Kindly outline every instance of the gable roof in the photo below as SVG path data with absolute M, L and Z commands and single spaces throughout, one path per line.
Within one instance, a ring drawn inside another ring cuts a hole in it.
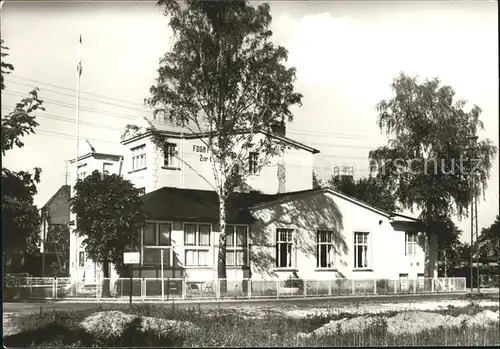
M 144 209 L 149 220 L 179 220 L 197 222 L 218 222 L 219 216 L 219 211 L 218 198 L 215 191 L 176 188 L 170 187 L 164 187 L 141 196 L 144 204 Z M 250 211 L 298 198 L 321 193 L 329 193 L 390 219 L 398 214 L 386 212 L 364 202 L 329 188 L 322 188 L 320 189 L 311 189 L 293 192 L 274 194 L 263 194 L 258 192 L 240 193 L 235 193 L 228 199 L 227 208 L 227 223 L 237 223 L 250 222 L 254 219 Z M 409 217 L 407 218 L 417 221 L 416 219 Z
M 64 185 L 60 187 L 55 193 L 45 204 L 41 209 L 41 210 L 45 210 L 55 199 L 58 195 L 60 193 L 64 191 L 67 191 L 70 195 L 70 185 Z
M 289 195 L 283 195 L 278 198 L 264 202 L 255 205 L 250 208 L 252 210 L 263 208 L 268 206 L 286 202 L 286 201 L 297 198 L 298 195 L 307 196 L 316 194 L 321 193 L 328 193 L 343 199 L 359 206 L 388 218 L 393 218 L 398 216 L 415 222 L 419 222 L 418 219 L 407 216 L 402 215 L 394 212 L 388 212 L 380 209 L 370 204 L 363 201 L 330 188 L 318 188 L 320 189 L 305 190 L 307 191 L 289 193 Z
M 209 133 L 208 131 L 196 132 L 186 127 L 178 126 L 172 123 L 167 122 L 154 124 L 149 120 L 144 117 L 137 120 L 137 125 L 138 129 L 136 133 L 132 132 L 129 138 L 125 137 L 129 135 L 127 130 L 123 135 L 124 137 L 120 143 L 127 144 L 140 139 L 150 136 L 153 132 L 147 128 L 155 130 L 166 136 L 173 138 L 195 139 L 207 137 Z M 261 133 L 279 140 L 293 146 L 310 152 L 316 154 L 320 152 L 319 150 L 285 136 L 266 131 L 258 131 Z M 236 134 L 250 133 L 250 129 L 242 129 L 242 130 L 233 132 Z

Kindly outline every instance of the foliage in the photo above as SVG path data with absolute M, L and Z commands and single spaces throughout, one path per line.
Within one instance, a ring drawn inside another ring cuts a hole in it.
M 302 95 L 294 92 L 295 68 L 285 68 L 288 53 L 284 47 L 274 45 L 270 40 L 272 35 L 270 8 L 266 3 L 253 8 L 247 1 L 211 1 L 189 0 L 180 4 L 174 0 L 160 0 L 157 4 L 163 7 L 176 39 L 174 46 L 161 60 L 155 85 L 150 88 L 151 97 L 145 102 L 154 109 L 155 118 L 162 117 L 200 135 L 200 139 L 209 149 L 215 182 L 215 187 L 220 203 L 219 209 L 221 232 L 219 243 L 218 276 L 225 279 L 225 220 L 227 199 L 244 180 L 249 173 L 250 151 L 259 152 L 257 171 L 274 156 L 282 153 L 286 146 L 279 138 L 273 137 L 274 126 L 293 119 L 291 107 L 300 104 Z M 162 150 L 165 139 L 161 139 L 156 143 Z
M 387 333 L 387 324 L 382 317 L 392 317 L 396 313 L 390 312 L 377 315 L 374 324 L 363 331 L 351 332 L 344 331 L 320 338 L 312 338 L 303 342 L 295 340 L 298 333 L 309 333 L 333 320 L 348 319 L 358 316 L 350 313 L 321 313 L 302 318 L 292 318 L 279 315 L 267 315 L 262 318 L 246 318 L 230 309 L 214 309 L 186 308 L 152 305 L 131 306 L 123 305 L 114 305 L 109 309 L 117 309 L 131 314 L 183 321 L 189 321 L 202 328 L 202 334 L 192 337 L 186 342 L 172 345 L 187 347 L 257 347 L 284 346 L 288 347 L 305 346 L 399 346 L 458 345 L 495 345 L 498 341 L 499 329 L 497 325 L 481 328 L 465 326 L 458 328 L 438 328 L 417 334 L 405 333 L 398 335 Z M 120 346 L 121 343 L 100 341 L 87 335 L 79 329 L 78 324 L 86 317 L 101 310 L 89 305 L 87 310 L 75 311 L 45 310 L 37 314 L 23 315 L 21 326 L 22 332 L 16 336 L 5 336 L 6 346 L 21 346 L 26 347 L 33 343 L 41 347 L 96 346 Z M 155 341 L 154 335 L 148 338 L 131 336 L 123 339 L 122 345 L 130 345 L 131 341 L 135 347 L 151 347 L 153 342 L 155 346 L 168 347 L 168 341 Z M 455 316 L 464 313 L 461 309 L 442 309 L 439 313 Z
M 56 254 L 57 260 L 57 268 L 51 267 L 54 275 L 61 276 L 66 276 L 68 273 L 69 259 L 70 255 L 69 251 L 70 241 L 70 231 L 68 225 L 56 224 L 50 224 L 47 234 L 47 241 L 53 248 Z
M 139 197 L 139 192 L 130 181 L 124 179 L 117 175 L 103 175 L 97 170 L 83 180 L 79 180 L 75 186 L 75 194 L 70 200 L 71 211 L 76 214 L 77 218 L 76 232 L 79 237 L 83 237 L 83 243 L 90 259 L 103 265 L 104 278 L 109 278 L 109 263 L 113 263 L 119 272 L 123 270 L 123 253 L 128 245 L 134 240 L 134 246 L 138 246 L 139 229 L 144 225 L 145 217 L 142 207 L 142 202 Z
M 317 173 L 313 170 L 313 181 L 312 186 L 313 184 L 313 189 L 318 189 L 323 187 L 323 181 L 318 177 Z
M 500 217 L 498 214 L 495 220 L 488 228 L 483 228 L 479 236 L 478 243 L 478 250 L 479 256 L 484 257 L 498 257 L 500 253 Z
M 34 196 L 37 192 L 36 185 L 40 180 L 41 168 L 35 168 L 33 174 L 25 171 L 15 172 L 2 167 L 2 236 L 3 250 L 6 255 L 8 264 L 17 263 L 26 255 L 35 252 L 39 237 L 38 232 L 40 217 L 34 202 Z M 1 135 L 2 139 L 1 146 L 2 155 L 5 156 L 6 152 L 16 147 L 23 147 L 22 137 L 35 132 L 34 128 L 38 125 L 32 113 L 39 109 L 43 110 L 43 101 L 38 98 L 38 88 L 30 92 L 30 96 L 19 101 L 12 112 L 2 116 Z M 1 39 L 1 89 L 5 89 L 4 75 L 11 73 L 15 68 L 12 64 L 5 62 L 8 49 Z
M 467 209 L 473 194 L 478 195 L 485 190 L 493 159 L 498 150 L 488 138 L 471 145 L 471 140 L 483 126 L 479 118 L 482 110 L 476 105 L 468 112 L 464 110 L 467 101 L 454 99 L 455 91 L 449 86 L 442 86 L 438 78 L 419 83 L 416 77 L 410 77 L 401 73 L 391 85 L 394 94 L 390 99 L 381 101 L 377 106 L 379 114 L 378 122 L 380 129 L 392 138 L 389 143 L 370 152 L 370 158 L 377 163 L 372 163 L 372 171 L 395 195 L 402 209 L 417 209 L 421 211 L 420 218 L 426 225 L 427 236 L 431 241 L 431 236 L 439 233 L 440 229 L 448 224 L 449 219 L 456 214 L 460 218 L 467 214 Z M 473 171 L 477 179 L 474 191 L 470 175 Z M 469 149 L 475 145 L 474 153 Z M 432 261 L 428 266 L 433 267 Z
M 348 177 L 344 177 L 332 176 L 327 182 L 327 186 L 332 188 L 342 193 L 353 197 L 361 201 L 363 201 L 375 207 L 388 212 L 397 212 L 398 208 L 396 203 L 396 199 L 389 188 L 379 179 L 373 176 L 364 177 L 356 180 Z
M 298 275 L 296 271 L 294 271 L 285 281 L 284 286 L 288 288 L 298 288 L 302 291 L 304 287 L 304 281 Z
M 474 170 L 478 179 L 475 195 L 486 188 L 486 184 L 497 149 L 488 138 L 477 143 L 475 154 L 471 155 L 469 138 L 475 136 L 483 126 L 479 118 L 482 109 L 475 105 L 470 112 L 464 111 L 466 101 L 453 99 L 455 93 L 450 86 L 440 86 L 439 79 L 428 80 L 419 84 L 416 77 L 409 77 L 401 73 L 391 86 L 395 94 L 390 100 L 382 100 L 377 106 L 379 114 L 379 128 L 394 139 L 386 145 L 370 152 L 370 158 L 378 161 L 380 167 L 372 168 L 378 177 L 394 188 L 397 198 L 404 209 L 418 208 L 422 210 L 421 218 L 427 223 L 443 221 L 443 219 L 457 214 L 460 218 L 465 215 L 473 193 L 469 174 Z M 476 161 L 460 161 L 461 158 L 466 160 L 468 156 L 481 161 L 475 170 Z

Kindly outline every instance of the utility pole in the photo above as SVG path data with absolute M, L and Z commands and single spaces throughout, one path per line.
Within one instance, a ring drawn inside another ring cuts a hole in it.
M 479 263 L 477 251 L 477 245 L 479 233 L 478 225 L 477 202 L 478 198 L 477 191 L 478 184 L 476 180 L 476 176 L 477 174 L 474 168 L 475 164 L 474 162 L 477 144 L 477 136 L 467 137 L 470 143 L 468 150 L 470 151 L 470 174 L 469 172 L 471 183 L 471 205 L 470 210 L 471 214 L 470 229 L 470 236 L 471 240 L 470 245 L 470 272 L 471 292 L 473 292 L 474 278 L 474 265 L 476 262 L 476 273 L 477 277 L 476 281 L 477 285 L 477 291 L 480 292 L 480 278 Z

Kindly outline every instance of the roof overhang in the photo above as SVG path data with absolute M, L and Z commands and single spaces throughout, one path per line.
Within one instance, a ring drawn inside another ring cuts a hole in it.
M 207 137 L 209 134 L 209 132 L 186 132 L 172 131 L 158 130 L 157 132 L 164 136 L 173 138 L 178 139 L 182 138 L 185 139 L 198 139 Z M 310 152 L 314 154 L 321 153 L 318 149 L 313 148 L 292 139 L 265 131 L 261 131 L 259 132 L 271 137 L 272 137 L 297 148 L 305 150 Z M 121 140 L 121 144 L 126 145 L 141 139 L 146 138 L 152 135 L 153 131 L 147 131 L 147 132 L 140 134 L 125 140 Z M 239 131 L 234 131 L 234 134 L 239 134 L 250 133 L 250 130 L 243 130 Z

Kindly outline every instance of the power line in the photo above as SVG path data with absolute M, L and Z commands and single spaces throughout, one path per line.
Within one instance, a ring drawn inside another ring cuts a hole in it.
M 133 110 L 142 112 L 147 113 L 151 113 L 152 111 L 150 110 L 135 108 L 125 106 L 109 102 L 97 100 L 97 99 L 80 96 L 80 99 L 82 99 L 95 102 L 109 105 L 114 106 L 125 109 Z M 73 94 L 65 93 L 49 89 L 44 88 L 43 91 L 71 97 L 76 97 L 76 94 Z M 32 86 L 30 85 L 13 81 L 6 81 L 9 83 L 26 86 Z M 107 97 L 102 97 L 105 98 Z
M 8 76 L 13 77 L 19 79 L 49 86 L 60 89 L 71 91 L 76 93 L 76 89 L 65 87 L 44 82 L 37 80 L 29 79 L 19 76 L 15 74 L 11 74 Z M 80 94 L 84 94 L 96 97 L 103 98 L 129 104 L 143 106 L 142 104 L 128 101 L 120 99 L 110 97 L 92 93 L 80 91 Z
M 373 139 L 370 136 L 358 134 L 335 133 L 312 131 L 306 131 L 290 129 L 286 131 L 292 134 L 313 135 L 319 137 L 331 137 L 351 139 Z M 29 81 L 73 92 L 77 93 L 75 89 L 73 89 L 36 80 L 29 79 L 12 74 L 8 75 L 22 80 Z M 90 98 L 81 97 L 79 98 L 118 107 L 121 108 L 150 113 L 153 112 L 150 110 L 133 108 L 108 102 L 100 101 Z M 124 100 L 96 94 L 80 91 L 81 94 L 85 94 L 96 97 L 134 105 L 142 105 L 138 103 L 131 102 Z M 50 92 L 72 97 L 76 97 L 76 95 L 63 93 L 58 91 L 48 90 Z M 7 81 L 18 85 L 32 86 L 30 85 L 13 81 Z M 97 109 L 92 109 L 92 111 L 96 111 L 110 113 L 110 112 Z M 126 118 L 127 115 L 117 114 L 116 115 Z M 58 103 L 65 103 L 61 101 L 55 101 Z M 128 116 L 130 118 L 135 118 L 135 116 Z M 386 140 L 389 137 L 383 136 Z M 13 91 L 17 93 L 21 92 Z
M 80 107 L 80 110 L 95 113 L 117 117 L 130 120 L 134 120 L 137 118 L 136 116 L 119 114 L 120 113 L 115 113 L 103 110 L 86 107 Z M 44 98 L 43 100 L 44 104 L 48 103 L 63 107 L 74 109 L 76 107 L 71 104 L 65 103 L 61 101 L 49 99 Z M 16 96 L 25 97 L 25 95 L 20 92 L 8 90 L 6 88 L 5 93 L 9 95 Z

